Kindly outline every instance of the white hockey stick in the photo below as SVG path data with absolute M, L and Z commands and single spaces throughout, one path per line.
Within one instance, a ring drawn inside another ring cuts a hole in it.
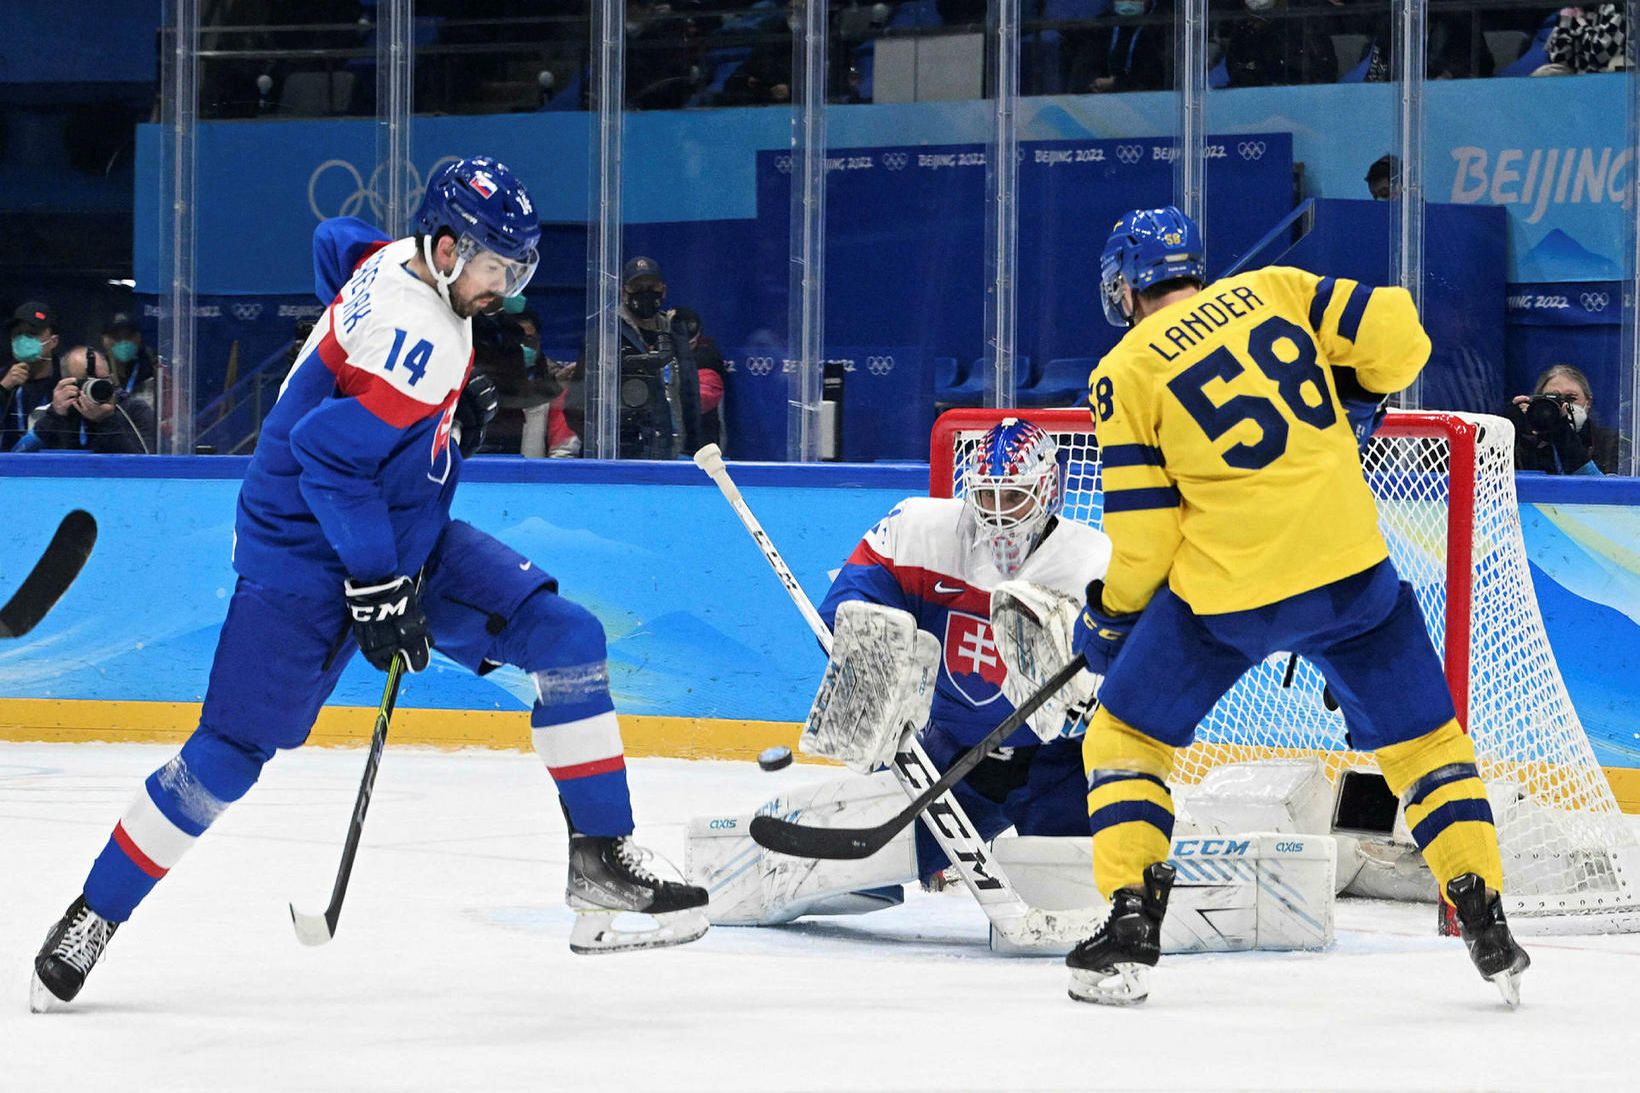
M 1049 947 L 1089 936 L 1107 915 L 1105 906 L 1068 911 L 1048 911 L 1030 906 L 1020 897 L 952 792 L 935 799 L 921 817 L 990 921 L 993 931 L 1018 948 Z M 751 510 L 727 471 L 718 446 L 712 443 L 695 452 L 694 461 L 718 486 L 829 656 L 832 634 Z M 891 770 L 911 801 L 939 779 L 939 772 L 917 740 L 915 726 L 907 726 Z

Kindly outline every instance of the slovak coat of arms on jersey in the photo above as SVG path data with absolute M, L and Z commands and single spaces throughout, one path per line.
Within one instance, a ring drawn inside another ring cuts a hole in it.
M 973 706 L 985 706 L 1002 695 L 1001 687 L 1007 673 L 987 618 L 954 610 L 949 612 L 942 643 L 946 675 L 951 685 Z

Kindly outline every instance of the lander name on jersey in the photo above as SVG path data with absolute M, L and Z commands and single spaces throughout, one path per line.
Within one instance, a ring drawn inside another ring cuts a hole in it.
M 983 543 L 976 542 L 962 500 L 916 497 L 905 499 L 866 534 L 836 578 L 819 611 L 830 626 L 841 602 L 863 600 L 908 611 L 941 642 L 943 662 L 932 707 L 932 720 L 960 743 L 973 744 L 994 728 L 1014 709 L 1000 688 L 1007 672 L 992 634 L 989 615 L 990 591 L 1003 580 Z M 1110 542 L 1101 532 L 1073 521 L 1059 520 L 1014 576 L 1081 598 L 1089 581 L 1103 576 L 1110 557 Z M 1003 743 L 1009 747 L 1041 743 L 1027 726 Z
M 266 419 L 239 498 L 233 563 L 241 575 L 273 588 L 318 597 L 337 596 L 345 578 L 365 580 L 417 572 L 446 527 L 461 456 L 450 436 L 455 406 L 473 358 L 470 320 L 458 317 L 435 291 L 404 266 L 416 252 L 412 238 L 387 243 L 361 222 L 326 221 L 315 234 L 315 263 L 324 291 L 324 270 L 351 269 L 350 257 L 366 254 L 313 328 Z
M 1240 611 L 1268 605 L 1367 569 L 1388 556 L 1373 497 L 1364 479 L 1355 435 L 1340 403 L 1335 368 L 1353 369 L 1359 386 L 1377 394 L 1400 391 L 1418 375 L 1432 348 L 1408 292 L 1274 266 L 1232 276 L 1146 316 L 1102 359 L 1090 377 L 1090 401 L 1102 457 L 1105 527 L 1115 548 L 1104 590 L 1104 607 L 1115 612 L 1141 611 L 1163 582 L 1199 615 Z

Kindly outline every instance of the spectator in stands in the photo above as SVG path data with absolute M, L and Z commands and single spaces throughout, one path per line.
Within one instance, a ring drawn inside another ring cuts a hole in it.
M 1555 364 L 1540 374 L 1531 395 L 1516 395 L 1504 410 L 1516 429 L 1515 461 L 1517 469 L 1565 475 L 1618 474 L 1626 459 L 1618 432 L 1595 425 L 1592 415 L 1594 401 L 1589 381 L 1582 371 L 1568 364 Z
M 665 2 L 653 0 L 626 0 L 626 102 L 629 109 L 677 109 L 683 107 L 697 90 L 700 61 L 704 53 L 704 37 L 702 25 Z
M 101 338 L 103 353 L 112 364 L 113 377 L 125 394 L 139 396 L 152 403 L 156 372 L 156 359 L 151 350 L 145 346 L 139 325 L 128 312 L 118 312 L 113 315 L 105 326 Z
M 1334 82 L 1337 77 L 1337 60 L 1329 40 L 1313 31 L 1309 20 L 1289 20 L 1273 18 L 1285 5 L 1284 0 L 1244 0 L 1245 14 L 1226 21 L 1219 29 L 1224 52 L 1225 66 L 1230 86 L 1260 86 Z
M 91 347 L 79 346 L 64 354 L 61 363 L 62 377 L 55 385 L 48 406 L 36 417 L 31 432 L 20 441 L 16 450 L 66 450 L 113 454 L 148 454 L 155 446 L 155 415 L 143 399 L 125 395 L 115 381 L 107 358 Z
M 1155 10 L 1155 0 L 1113 0 L 1115 25 L 1086 32 L 1066 32 L 1065 39 L 1072 54 L 1067 87 L 1073 93 L 1108 93 L 1142 90 L 1158 90 L 1170 86 L 1170 59 L 1172 51 L 1172 36 L 1167 26 L 1138 21 Z
M 783 104 L 791 101 L 793 46 L 792 36 L 800 26 L 795 8 L 788 6 L 784 21 L 767 19 L 758 31 L 758 38 L 746 60 L 729 76 L 715 101 L 721 106 L 750 106 Z
M 61 372 L 56 352 L 60 343 L 54 309 L 42 301 L 29 301 L 19 306 L 7 324 L 8 362 L 0 373 L 0 451 L 9 451 L 29 432 L 33 411 L 50 401 Z
M 539 458 L 548 455 L 549 413 L 556 402 L 560 419 L 567 380 L 575 364 L 559 365 L 540 353 L 540 325 L 538 317 L 526 308 L 489 320 L 484 343 L 475 342 L 475 369 L 487 373 L 497 386 L 500 409 L 486 431 L 482 452 L 497 452 Z
M 1372 163 L 1365 176 L 1365 181 L 1374 200 L 1393 200 L 1399 196 L 1398 178 L 1399 172 L 1399 160 L 1392 154 L 1386 154 Z
M 1607 3 L 1598 5 L 1592 12 L 1580 7 L 1561 8 L 1558 25 L 1549 38 L 1546 49 L 1550 63 L 1546 68 L 1556 67 L 1569 74 L 1596 73 L 1626 69 L 1630 66 L 1624 8 L 1622 4 Z M 1533 75 L 1550 74 L 1539 68 Z
M 679 307 L 672 310 L 671 317 L 673 328 L 680 337 L 687 339 L 695 360 L 699 380 L 701 420 L 700 429 L 700 444 L 723 444 L 723 434 L 720 407 L 725 392 L 727 370 L 721 350 L 713 339 L 703 331 L 698 313 L 693 308 Z

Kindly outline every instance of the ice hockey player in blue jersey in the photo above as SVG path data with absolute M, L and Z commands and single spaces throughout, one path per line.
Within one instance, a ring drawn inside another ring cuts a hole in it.
M 1058 517 L 1063 500 L 1063 473 L 1053 437 L 1029 421 L 1008 418 L 975 443 L 962 465 L 963 498 L 908 497 L 867 533 L 837 576 L 819 610 L 829 626 L 844 601 L 860 600 L 904 610 L 940 642 L 942 657 L 929 723 L 918 736 L 931 761 L 942 770 L 1013 712 L 1002 686 L 1007 672 L 990 629 L 990 593 L 1003 580 L 1030 581 L 1081 599 L 1089 582 L 1103 576 L 1111 554 L 1109 540 L 1097 529 Z M 1046 743 L 1024 726 L 956 787 L 955 794 L 985 841 L 1012 826 L 1022 835 L 1088 835 L 1080 739 L 1064 738 Z M 916 846 L 919 875 L 926 881 L 949 863 L 925 824 L 917 826 Z
M 414 217 L 414 237 L 389 241 L 358 220 L 327 220 L 314 233 L 319 298 L 331 301 L 303 347 L 265 424 L 239 496 L 233 562 L 239 578 L 222 628 L 198 727 L 177 755 L 148 778 L 114 829 L 77 898 L 50 932 L 35 962 L 31 1001 L 37 1011 L 74 999 L 114 932 L 227 806 L 246 794 L 277 750 L 299 747 L 355 650 L 384 672 L 398 655 L 411 673 L 427 667 L 432 648 L 477 674 L 512 663 L 533 677 L 537 696 L 530 715 L 534 745 L 556 784 L 570 831 L 568 903 L 579 912 L 570 947 L 581 952 L 680 944 L 705 932 L 704 890 L 653 876 L 635 844 L 622 746 L 609 689 L 603 628 L 588 611 L 559 595 L 555 579 L 495 539 L 448 514 L 464 453 L 474 450 L 498 403 L 493 384 L 472 376 L 472 317 L 523 291 L 536 266 L 540 227 L 527 191 L 502 163 L 483 157 L 456 161 L 435 174 Z M 652 929 L 617 929 L 617 913 L 650 914 Z

